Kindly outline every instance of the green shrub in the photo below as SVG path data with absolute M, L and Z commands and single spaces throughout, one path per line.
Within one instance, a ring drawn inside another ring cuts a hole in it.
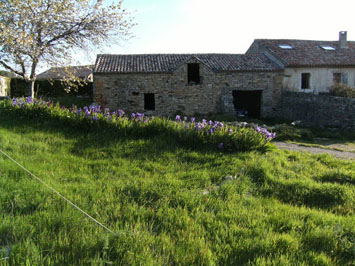
M 73 105 L 69 110 L 64 106 L 46 101 L 29 98 L 13 98 L 12 103 L 8 102 L 8 108 L 18 113 L 19 117 L 25 115 L 27 118 L 50 117 L 60 120 L 62 124 L 75 126 L 77 128 L 88 129 L 97 127 L 102 128 L 107 128 L 114 127 L 120 131 L 122 135 L 128 135 L 142 138 L 147 138 L 161 136 L 168 136 L 182 144 L 192 148 L 203 147 L 210 147 L 227 152 L 239 152 L 255 150 L 260 151 L 265 151 L 270 148 L 269 141 L 276 135 L 261 127 L 225 126 L 222 122 L 201 120 L 203 121 L 198 122 L 193 118 L 188 122 L 186 116 L 183 120 L 178 114 L 174 122 L 166 118 L 152 117 L 148 117 L 141 113 L 132 113 L 130 117 L 125 116 L 123 111 L 112 112 L 108 109 L 101 110 L 100 106 L 92 106 L 81 108 Z
M 68 91 L 68 85 L 59 80 L 36 80 L 35 85 L 35 93 L 39 98 L 39 96 L 44 97 L 54 97 L 77 96 L 83 96 L 92 97 L 93 90 L 93 86 L 92 82 L 88 82 L 85 84 L 76 84 L 76 89 L 72 89 Z M 22 97 L 27 95 L 28 85 L 24 79 L 20 78 L 12 78 L 10 83 L 11 91 L 11 97 Z
M 286 124 L 281 124 L 276 130 L 277 135 L 276 140 L 312 140 L 314 139 L 314 135 L 310 129 L 304 128 L 299 128 L 295 126 Z
M 341 83 L 337 83 L 333 85 L 332 85 L 329 91 L 330 95 L 342 97 L 353 98 L 355 98 L 355 88 Z

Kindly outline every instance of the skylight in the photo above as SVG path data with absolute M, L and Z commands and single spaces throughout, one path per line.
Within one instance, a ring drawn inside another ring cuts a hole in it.
M 321 45 L 320 47 L 325 50 L 331 51 L 336 50 L 334 47 L 326 45 Z
M 281 44 L 278 46 L 282 49 L 286 49 L 287 50 L 292 49 L 294 48 L 290 45 L 286 44 Z

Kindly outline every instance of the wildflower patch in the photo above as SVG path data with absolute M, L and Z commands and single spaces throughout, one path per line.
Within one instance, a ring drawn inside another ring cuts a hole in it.
M 129 115 L 120 109 L 113 111 L 107 108 L 102 109 L 100 105 L 91 105 L 87 107 L 79 108 L 74 105 L 70 108 L 48 101 L 29 97 L 25 98 L 14 98 L 8 107 L 23 114 L 31 117 L 35 117 L 39 115 L 53 116 L 70 122 L 74 125 L 85 128 L 96 127 L 103 127 L 111 125 L 115 126 L 121 133 L 144 137 L 152 136 L 169 135 L 182 144 L 193 148 L 201 146 L 213 147 L 223 152 L 238 152 L 255 150 L 264 151 L 269 147 L 269 143 L 276 135 L 265 128 L 258 126 L 241 123 L 237 125 L 226 125 L 222 122 L 203 119 L 199 122 L 193 117 L 190 118 L 177 115 L 174 120 L 163 117 L 148 116 L 143 113 L 132 113 Z

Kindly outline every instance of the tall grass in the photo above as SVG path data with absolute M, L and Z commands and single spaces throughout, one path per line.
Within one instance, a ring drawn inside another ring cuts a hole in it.
M 355 226 L 354 213 L 355 193 L 354 189 L 355 167 L 354 162 L 335 159 L 328 155 L 311 155 L 304 153 L 275 150 L 266 152 L 252 151 L 240 153 L 223 152 L 216 147 L 210 148 L 205 145 L 191 146 L 184 144 L 172 134 L 129 134 L 118 127 L 104 126 L 82 127 L 55 116 L 29 112 L 26 116 L 0 105 L 0 148 L 13 157 L 31 171 L 114 231 L 114 236 L 95 224 L 33 179 L 4 157 L 0 155 L 0 212 L 2 216 L 0 227 L 0 258 L 10 257 L 0 261 L 4 265 L 203 265 L 351 265 L 355 259 Z

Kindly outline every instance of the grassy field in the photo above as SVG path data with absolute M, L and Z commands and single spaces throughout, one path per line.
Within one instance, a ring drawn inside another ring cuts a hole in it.
M 5 109 L 0 102 L 0 148 L 116 233 L 111 234 L 90 220 L 0 154 L 0 265 L 352 265 L 355 259 L 355 162 L 335 159 L 328 155 L 311 155 L 304 153 L 282 151 L 275 148 L 266 152 L 222 153 L 217 149 L 184 146 L 169 135 L 153 136 L 125 135 L 113 127 L 96 127 L 85 129 L 71 126 L 59 119 L 47 117 L 22 117 Z

